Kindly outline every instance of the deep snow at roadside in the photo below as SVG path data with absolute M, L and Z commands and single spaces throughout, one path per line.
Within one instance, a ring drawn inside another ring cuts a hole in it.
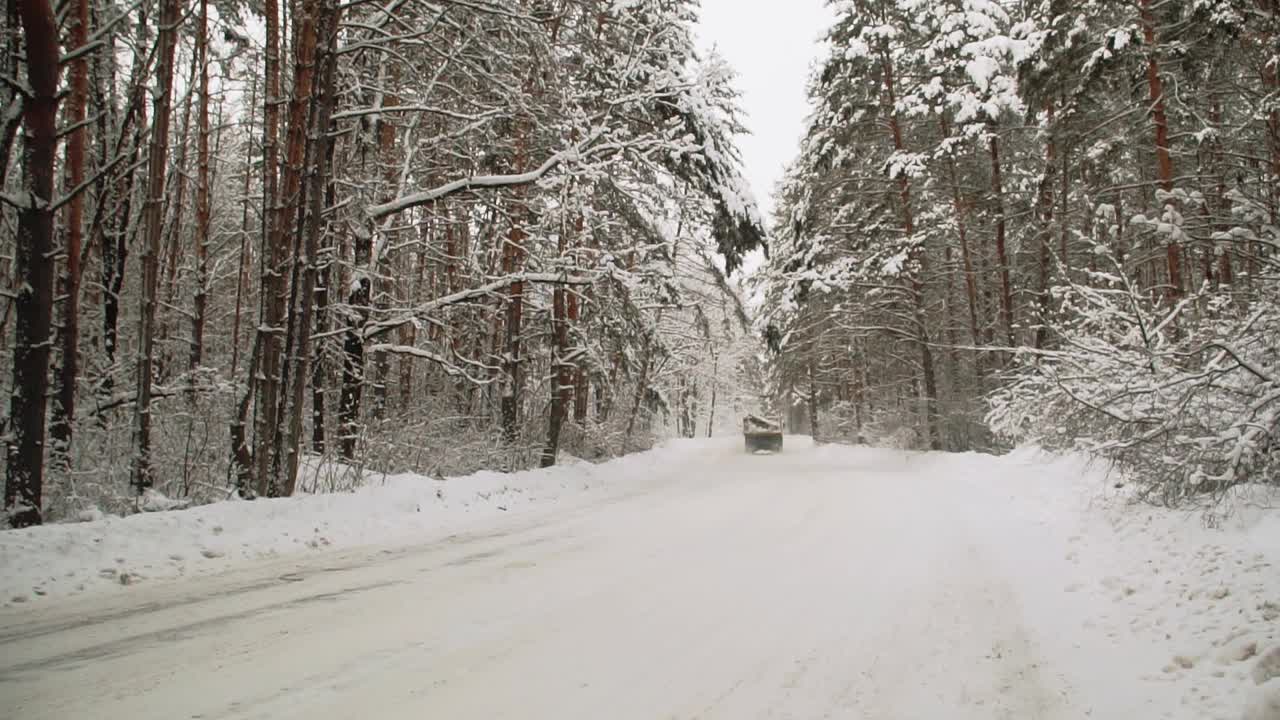
M 368 484 L 356 492 L 300 496 L 287 499 L 230 500 L 183 510 L 150 513 L 0 532 L 0 604 L 6 607 L 65 596 L 107 592 L 126 592 L 135 585 L 215 573 L 258 560 L 329 549 L 424 542 L 496 521 L 498 517 L 553 507 L 584 495 L 644 484 L 659 465 L 693 449 L 680 447 L 636 454 L 602 466 L 574 460 L 558 466 L 513 474 L 481 472 L 461 478 L 437 479 L 410 474 L 392 475 L 370 474 Z
M 467 528 L 501 526 L 513 513 L 548 513 L 603 496 L 623 498 L 608 511 L 620 515 L 579 538 L 593 554 L 564 569 L 566 577 L 584 577 L 583 570 L 617 573 L 629 562 L 683 562 L 680 554 L 655 556 L 637 534 L 616 549 L 598 544 L 600 532 L 667 531 L 704 546 L 689 552 L 704 562 L 745 561 L 733 554 L 745 538 L 768 558 L 768 532 L 805 534 L 794 553 L 828 565 L 847 555 L 883 587 L 922 594 L 875 599 L 876 586 L 823 580 L 823 570 L 794 569 L 790 595 L 758 588 L 751 603 L 794 602 L 799 621 L 826 608 L 831 619 L 893 607 L 899 627 L 850 626 L 860 663 L 870 663 L 862 682 L 870 697 L 908 697 L 962 679 L 975 705 L 952 717 L 1056 717 L 1275 720 L 1280 717 L 1280 511 L 1242 507 L 1210 529 L 1201 514 L 1131 505 L 1105 474 L 1078 459 L 1022 450 L 1003 457 L 909 453 L 833 446 L 810 448 L 801 438 L 787 438 L 788 451 L 778 457 L 742 458 L 727 440 L 681 442 L 602 465 L 581 464 L 511 475 L 486 473 L 444 481 L 406 476 L 386 478 L 357 493 L 271 501 L 231 502 L 182 511 L 0 533 L 0 591 L 11 606 L 0 617 L 8 626 L 70 595 L 143 593 L 169 579 L 216 582 L 198 577 L 274 557 L 318 555 L 340 548 L 421 544 Z M 714 597 L 717 572 L 703 565 L 662 571 Z M 688 613 L 703 613 L 697 599 L 673 585 L 667 603 L 690 603 Z M 738 505 L 758 515 L 739 520 L 707 517 Z M 984 648 L 973 666 L 956 667 L 949 653 L 969 658 L 974 647 Z M 800 624 L 795 629 L 811 641 L 825 630 Z M 718 541 L 710 535 L 716 527 L 743 537 Z M 709 646 L 707 662 L 733 664 Z M 859 549 L 823 546 L 833 540 L 855 542 Z M 649 499 L 644 507 L 624 502 L 627 494 Z M 764 638 L 791 645 L 775 628 Z M 894 720 L 917 717 L 902 706 Z M 606 618 L 619 608 L 598 608 Z M 784 568 L 792 555 L 776 556 Z M 831 657 L 806 660 L 814 667 Z

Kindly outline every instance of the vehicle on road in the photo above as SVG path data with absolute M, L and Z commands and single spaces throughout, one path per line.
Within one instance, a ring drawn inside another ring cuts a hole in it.
M 744 444 L 747 452 L 760 454 L 781 452 L 783 447 L 783 436 L 781 424 L 752 414 L 744 416 L 743 423 Z

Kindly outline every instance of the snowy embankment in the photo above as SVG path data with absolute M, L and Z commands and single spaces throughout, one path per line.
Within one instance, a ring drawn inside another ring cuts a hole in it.
M 231 500 L 188 509 L 148 513 L 0 532 L 0 603 L 6 607 L 76 594 L 125 591 L 136 584 L 218 573 L 256 560 L 333 549 L 429 542 L 453 533 L 496 522 L 498 517 L 560 506 L 577 498 L 633 486 L 655 476 L 656 467 L 691 449 L 676 447 L 640 453 L 599 466 L 573 459 L 555 467 L 508 474 L 486 471 L 463 477 L 440 480 L 413 474 L 392 475 L 370 474 L 367 485 L 353 492 L 301 496 L 285 499 Z
M 963 483 L 972 506 L 957 514 L 972 523 L 979 517 L 974 535 L 986 538 L 991 555 L 1007 576 L 1025 578 L 1017 587 L 1024 622 L 1038 629 L 1045 655 L 1100 708 L 1132 708 L 1135 717 L 1280 720 L 1280 510 L 1265 508 L 1266 494 L 1262 490 L 1218 508 L 1225 516 L 1196 511 L 1176 511 L 1133 503 L 1123 483 L 1079 457 L 1060 457 L 1025 448 L 996 460 L 978 455 L 923 457 L 921 463 L 944 463 L 957 482 Z

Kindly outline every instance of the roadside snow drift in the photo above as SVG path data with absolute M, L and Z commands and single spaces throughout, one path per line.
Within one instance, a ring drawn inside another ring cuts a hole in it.
M 382 544 L 425 542 L 490 521 L 496 516 L 549 507 L 595 491 L 641 484 L 657 467 L 690 449 L 673 448 L 665 451 L 640 453 L 603 466 L 572 460 L 559 466 L 513 474 L 482 472 L 460 478 L 439 480 L 412 474 L 391 475 L 369 474 L 366 485 L 355 492 L 301 496 L 285 499 L 232 500 L 183 510 L 150 513 L 0 532 L 0 601 L 7 605 L 88 592 L 118 591 L 140 583 L 214 573 L 258 559 L 332 548 L 346 548 Z
M 1079 720 L 1279 720 L 1280 714 L 1280 513 L 1241 503 L 1226 517 L 1133 505 L 1116 481 L 1080 459 L 1024 450 L 1000 458 L 811 445 L 793 436 L 778 456 L 747 455 L 739 439 L 687 441 L 601 465 L 580 464 L 511 475 L 486 473 L 444 481 L 408 476 L 388 477 L 350 494 L 245 502 L 1 533 L 0 688 L 14 716 L 132 718 L 422 718 L 853 718 L 872 720 Z

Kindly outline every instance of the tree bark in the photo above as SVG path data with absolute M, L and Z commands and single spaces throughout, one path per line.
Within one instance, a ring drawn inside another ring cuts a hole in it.
M 1155 128 L 1155 145 L 1157 176 L 1160 188 L 1166 192 L 1173 191 L 1173 174 L 1169 140 L 1169 130 L 1162 85 L 1156 51 L 1155 23 L 1151 8 L 1151 0 L 1138 0 L 1147 54 L 1147 76 L 1149 95 L 1152 105 L 1152 116 Z M 1171 237 L 1166 240 L 1166 263 L 1169 281 L 1166 296 L 1172 305 L 1183 296 L 1181 246 Z M 1159 205 L 1162 209 L 1167 201 L 1160 201 Z
M 560 443 L 561 431 L 573 396 L 572 365 L 567 358 L 570 352 L 567 296 L 570 292 L 565 285 L 557 285 L 553 291 L 552 327 L 554 343 L 552 354 L 552 375 L 550 413 L 547 444 L 541 457 L 541 467 L 549 467 L 556 463 Z M 567 242 L 566 233 L 562 232 L 559 239 L 559 256 L 562 263 L 566 261 Z
M 306 179 L 305 185 L 307 194 L 303 227 L 302 255 L 296 260 L 303 268 L 301 290 L 297 293 L 298 339 L 291 360 L 290 406 L 284 477 L 281 481 L 284 496 L 291 496 L 296 489 L 303 422 L 303 412 L 306 387 L 311 378 L 308 369 L 311 351 L 311 332 L 317 275 L 317 267 L 326 191 L 329 186 L 332 155 L 329 151 L 330 135 L 330 119 L 336 100 L 335 96 L 337 13 L 333 0 L 319 0 L 316 4 L 317 46 L 315 60 L 320 76 L 310 115 Z
M 1055 203 L 1053 186 L 1056 164 L 1057 148 L 1053 129 L 1051 126 L 1045 145 L 1045 168 L 1037 199 L 1038 212 L 1041 228 L 1037 234 L 1038 272 L 1038 293 L 1039 315 L 1034 336 L 1034 348 L 1043 349 L 1047 343 L 1049 316 L 1051 305 L 1051 293 L 1050 278 L 1052 229 Z M 1046 105 L 1047 119 L 1052 127 L 1054 116 L 1054 109 L 1051 103 Z
M 1011 285 L 1011 269 L 1006 240 L 1006 215 L 1004 205 L 1004 193 L 998 136 L 992 131 L 988 141 L 988 146 L 991 163 L 993 200 L 996 214 L 995 245 L 1000 283 L 1000 293 L 1001 315 L 1004 322 L 1008 347 L 1015 347 L 1017 343 L 1014 334 L 1014 314 Z
M 6 449 L 5 511 L 11 527 L 25 527 L 42 523 L 47 377 L 50 353 L 54 275 L 53 219 L 54 161 L 57 139 L 58 43 L 54 12 L 48 0 L 23 0 L 17 4 L 26 50 L 28 87 L 31 93 L 23 105 L 24 138 L 22 160 L 26 196 L 19 212 L 15 270 L 20 281 L 14 304 L 16 319 L 10 419 L 12 426 Z
M 266 46 L 265 61 L 263 168 L 263 203 L 262 246 L 260 252 L 260 322 L 255 336 L 252 363 L 244 398 L 241 402 L 242 414 L 232 427 L 233 463 L 240 464 L 247 460 L 248 466 L 238 468 L 237 474 L 250 493 L 265 493 L 271 453 L 253 453 L 258 449 L 270 446 L 270 430 L 274 425 L 277 396 L 263 397 L 269 387 L 279 388 L 279 356 L 278 337 L 284 309 L 279 304 L 282 293 L 283 278 L 281 271 L 287 249 L 280 247 L 274 228 L 279 227 L 278 144 L 280 117 L 280 11 L 278 0 L 264 0 Z M 256 396 L 257 402 L 254 436 L 255 451 L 248 448 L 244 425 L 247 421 L 246 411 Z
M 71 195 L 66 211 L 66 266 L 61 336 L 62 363 L 59 372 L 59 390 L 50 431 L 56 463 L 69 469 L 72 438 L 74 432 L 76 392 L 79 372 L 79 309 L 84 213 L 84 193 L 79 190 L 84 180 L 84 167 L 86 151 L 86 131 L 85 123 L 88 94 L 88 58 L 82 53 L 71 64 L 71 91 L 69 97 L 68 123 L 74 128 L 68 138 L 65 152 L 67 173 L 65 192 Z M 76 0 L 67 51 L 79 50 L 87 46 L 89 18 L 88 0 Z
M 139 310 L 139 360 L 137 369 L 134 429 L 134 458 L 132 480 L 135 491 L 140 494 L 154 484 L 151 462 L 151 402 L 155 348 L 154 344 L 159 265 L 163 227 L 163 214 L 172 89 L 172 80 L 177 29 L 181 19 L 179 0 L 164 0 L 159 23 L 159 57 L 157 69 L 157 90 L 153 99 L 153 120 L 149 150 L 147 198 L 143 210 L 143 256 L 141 264 L 143 276 Z
M 190 387 L 195 388 L 197 374 L 203 358 L 208 286 L 208 248 L 210 228 L 210 164 L 209 141 L 210 132 L 209 113 L 208 0 L 200 0 L 199 26 L 196 33 L 196 54 L 199 71 L 198 91 L 199 95 L 198 122 L 196 217 L 196 232 L 195 243 L 196 267 L 190 349 L 188 366 Z
M 313 99 L 319 0 L 303 0 L 295 26 L 293 87 L 290 99 L 283 171 L 279 188 L 278 208 L 270 228 L 268 244 L 272 255 L 271 284 L 264 286 L 263 317 L 263 351 L 259 375 L 258 420 L 255 432 L 255 460 L 259 494 L 274 497 L 282 495 L 291 481 L 287 474 L 287 419 L 290 415 L 288 386 L 292 372 L 289 362 L 299 343 L 298 335 L 308 333 L 310 328 L 299 325 L 294 299 L 298 294 L 302 264 L 298 254 L 297 216 L 301 202 L 303 164 L 307 147 L 308 112 Z M 303 303 L 309 309 L 312 298 L 307 296 Z
M 509 442 L 515 442 L 519 437 L 520 406 L 523 387 L 523 371 L 521 353 L 521 342 L 525 284 L 522 280 L 511 283 L 508 294 L 505 328 L 505 350 L 503 362 L 506 383 L 501 401 L 502 426 L 504 438 Z M 527 251 L 525 247 L 526 233 L 523 224 L 528 216 L 524 201 L 524 187 L 515 188 L 513 204 L 512 224 L 503 248 L 503 272 L 509 274 L 518 273 L 523 267 Z M 513 172 L 518 174 L 525 172 L 527 161 L 527 128 L 522 120 L 517 130 L 515 156 Z

